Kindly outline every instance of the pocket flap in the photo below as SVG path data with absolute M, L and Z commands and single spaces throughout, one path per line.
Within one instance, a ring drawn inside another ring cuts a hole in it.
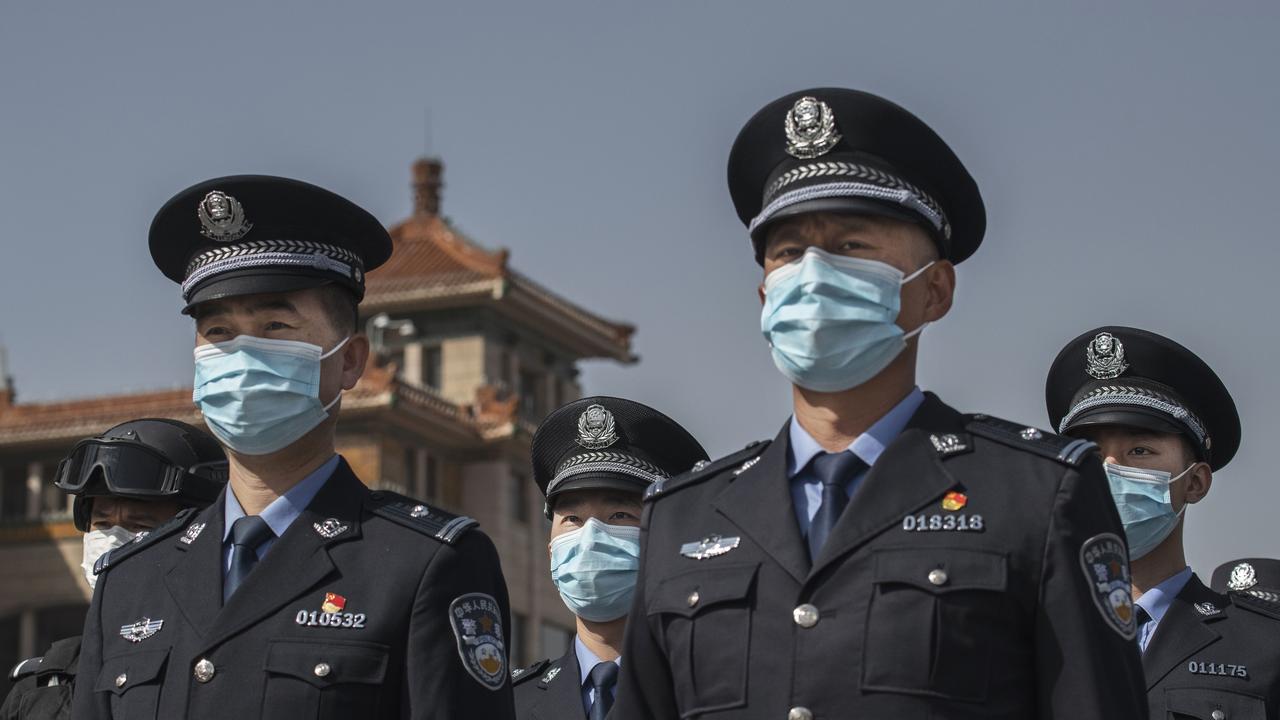
M 1234 692 L 1201 688 L 1169 688 L 1165 690 L 1166 712 L 1175 713 L 1205 720 L 1213 720 L 1213 714 L 1215 710 L 1228 720 L 1263 720 L 1267 717 L 1265 700 L 1259 697 Z
M 319 641 L 297 640 L 277 640 L 270 642 L 265 663 L 265 670 L 270 673 L 289 676 L 309 683 L 319 688 L 342 683 L 378 684 L 382 682 L 387 671 L 389 649 L 386 645 L 370 642 L 329 640 Z
M 1007 584 L 1007 559 L 1004 554 L 986 551 L 939 548 L 899 548 L 878 550 L 875 554 L 874 582 L 906 584 L 935 593 L 943 593 L 960 590 L 981 590 L 1004 591 Z
M 728 564 L 692 569 L 661 581 L 653 597 L 649 599 L 647 610 L 648 614 L 669 613 L 689 617 L 716 603 L 745 599 L 750 592 L 758 567 L 758 563 L 744 564 Z
M 136 652 L 105 659 L 94 686 L 95 691 L 108 691 L 120 694 L 138 685 L 155 682 L 162 672 L 170 650 L 166 648 L 158 650 Z

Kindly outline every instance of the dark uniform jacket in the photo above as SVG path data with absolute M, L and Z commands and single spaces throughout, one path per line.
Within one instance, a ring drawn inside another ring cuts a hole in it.
M 0 720 L 65 720 L 71 717 L 71 704 L 73 688 L 77 672 L 81 638 L 77 636 L 54 642 L 43 656 L 23 661 L 14 668 L 10 676 L 15 683 L 0 709 Z
M 392 493 L 368 491 L 343 461 L 304 511 L 270 549 L 224 606 L 222 601 L 224 496 L 202 513 L 181 513 L 175 522 L 105 556 L 86 626 L 74 707 L 76 720 L 105 718 L 221 720 L 343 718 L 512 718 L 513 714 L 504 629 L 510 627 L 508 597 L 494 546 L 469 518 L 456 517 Z
M 1276 720 L 1280 715 L 1280 606 L 1253 597 L 1234 594 L 1230 597 L 1213 592 L 1193 575 L 1165 612 L 1142 657 L 1152 720 Z
M 513 674 L 512 682 L 514 687 L 516 714 L 517 720 L 585 720 L 586 716 L 582 695 L 581 670 L 573 644 L 559 660 L 543 660 Z
M 1147 715 L 1121 528 L 1094 446 L 983 416 L 965 417 L 931 395 L 865 476 L 816 561 L 811 563 L 795 517 L 787 479 L 788 427 L 777 438 L 651 489 L 642 524 L 642 563 L 623 653 L 616 720 L 707 718 L 793 720 L 866 718 L 903 720 L 996 719 L 1133 720 Z

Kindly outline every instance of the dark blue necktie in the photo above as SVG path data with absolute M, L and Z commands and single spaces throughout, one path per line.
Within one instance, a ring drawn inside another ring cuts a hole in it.
M 594 690 L 594 699 L 588 714 L 588 720 L 604 720 L 612 706 L 614 701 L 612 692 L 617 680 L 619 666 L 613 661 L 604 661 L 596 664 L 588 674 Z
M 263 542 L 275 536 L 267 522 L 258 516 L 245 516 L 236 520 L 232 526 L 231 535 L 233 544 L 230 567 L 224 585 L 224 601 L 230 598 L 237 588 L 241 585 L 258 561 L 257 549 Z
M 810 525 L 808 539 L 811 560 L 816 559 L 848 503 L 847 486 L 857 474 L 868 466 L 849 450 L 838 453 L 821 453 L 811 461 L 812 472 L 822 482 L 822 497 L 821 504 Z

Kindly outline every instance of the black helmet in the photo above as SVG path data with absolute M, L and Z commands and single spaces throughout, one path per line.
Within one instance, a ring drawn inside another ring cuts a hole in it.
M 221 446 L 207 433 L 193 426 L 170 419 L 149 418 L 128 421 L 111 428 L 100 435 L 79 441 L 60 463 L 55 478 L 55 484 L 60 490 L 76 496 L 73 508 L 74 525 L 82 531 L 88 531 L 92 496 L 113 496 L 140 500 L 171 499 L 186 507 L 203 507 L 213 502 L 227 482 L 227 462 Z

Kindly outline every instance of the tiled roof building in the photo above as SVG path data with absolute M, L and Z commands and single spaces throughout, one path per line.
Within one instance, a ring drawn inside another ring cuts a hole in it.
M 537 421 L 553 408 L 581 396 L 575 363 L 587 357 L 634 363 L 630 343 L 634 328 L 600 316 L 528 279 L 509 267 L 507 250 L 485 250 L 440 215 L 441 162 L 422 159 L 413 164 L 414 213 L 389 229 L 396 245 L 390 262 L 370 274 L 361 313 L 376 353 L 363 379 L 343 399 L 338 431 L 339 450 L 367 483 L 406 493 L 477 518 L 499 547 L 513 605 L 513 664 L 562 651 L 573 623 L 550 584 L 541 498 L 528 476 L 529 441 Z M 76 441 L 125 420 L 154 415 L 201 423 L 189 387 L 43 403 L 19 403 L 0 369 L 0 586 L 25 590 L 0 593 L 0 668 L 78 630 L 89 596 L 80 571 L 81 542 L 68 516 L 69 501 L 50 484 L 58 461 Z

